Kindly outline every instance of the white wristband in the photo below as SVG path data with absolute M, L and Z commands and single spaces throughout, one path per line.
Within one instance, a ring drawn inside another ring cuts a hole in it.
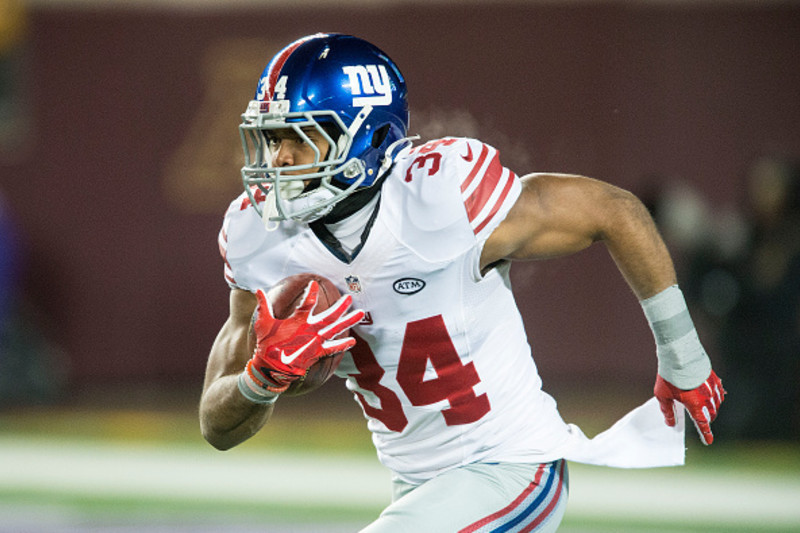
M 701 385 L 711 373 L 711 362 L 699 339 L 682 292 L 676 284 L 661 292 L 640 302 L 656 341 L 658 364 L 658 372 L 666 381 L 683 390 L 691 390 Z
M 245 398 L 254 403 L 270 405 L 275 403 L 280 394 L 266 389 L 254 380 L 246 369 L 238 376 L 238 389 Z

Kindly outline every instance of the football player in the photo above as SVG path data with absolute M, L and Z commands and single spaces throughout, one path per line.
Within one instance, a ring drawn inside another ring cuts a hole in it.
M 219 449 L 231 448 L 252 436 L 267 422 L 281 393 L 319 358 L 347 350 L 337 370 L 363 410 L 380 460 L 393 473 L 393 502 L 365 531 L 376 533 L 407 531 L 556 531 L 564 512 L 568 493 L 566 463 L 576 432 L 559 416 L 554 399 L 544 392 L 510 287 L 509 270 L 512 260 L 549 258 L 574 253 L 601 240 L 639 301 L 654 334 L 658 361 L 655 394 L 668 430 L 685 407 L 706 445 L 714 441 L 710 427 L 725 393 L 697 336 L 668 253 L 646 209 L 634 195 L 607 183 L 577 175 L 531 174 L 521 177 L 502 165 L 496 149 L 472 138 L 444 138 L 417 145 L 409 138 L 406 85 L 400 70 L 386 54 L 365 40 L 341 34 L 316 34 L 294 41 L 276 55 L 263 72 L 240 125 L 245 158 L 242 174 L 244 193 L 229 205 L 218 240 L 230 289 L 230 314 L 211 349 L 200 407 L 201 426 L 206 440 Z M 318 285 L 311 282 L 298 309 L 284 321 L 274 318 L 264 291 L 288 275 L 309 271 L 331 279 L 345 296 L 322 314 L 315 311 Z M 255 351 L 247 349 L 251 317 L 257 307 Z

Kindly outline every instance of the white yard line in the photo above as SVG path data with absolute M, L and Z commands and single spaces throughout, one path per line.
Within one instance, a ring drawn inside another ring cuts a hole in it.
M 389 474 L 376 460 L 368 457 L 298 453 L 266 453 L 243 450 L 220 452 L 210 449 L 103 443 L 65 442 L 0 436 L 0 491 L 33 491 L 81 496 L 104 496 L 130 498 L 162 498 L 167 501 L 252 503 L 333 505 L 345 507 L 380 507 L 389 502 Z M 607 517 L 654 520 L 714 522 L 720 524 L 764 523 L 800 526 L 800 476 L 766 477 L 752 473 L 705 471 L 689 468 L 642 470 L 620 470 L 571 464 L 569 516 L 574 517 Z
M 569 514 L 649 520 L 658 519 L 680 523 L 753 524 L 796 525 L 800 532 L 800 476 L 776 476 L 737 472 L 701 471 L 684 467 L 643 470 L 619 470 L 571 465 Z
M 304 503 L 350 505 L 354 502 L 381 505 L 390 500 L 389 475 L 376 461 L 366 457 L 326 458 L 320 455 L 279 453 L 261 453 L 237 451 L 219 452 L 212 449 L 73 442 L 57 442 L 0 437 L 0 489 L 63 491 L 73 495 L 79 494 L 121 497 L 158 497 L 181 500 L 250 503 L 268 502 L 274 504 Z

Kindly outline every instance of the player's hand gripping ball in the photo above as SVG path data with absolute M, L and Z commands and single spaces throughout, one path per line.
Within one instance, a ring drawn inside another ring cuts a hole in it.
M 333 375 L 345 352 L 355 344 L 355 339 L 349 336 L 349 329 L 363 318 L 364 312 L 359 310 L 346 313 L 352 302 L 351 296 L 342 296 L 332 282 L 326 278 L 312 273 L 304 273 L 286 277 L 266 292 L 259 290 L 256 294 L 259 304 L 254 312 L 249 334 L 249 342 L 253 357 L 248 365 L 265 379 L 266 389 L 289 395 L 301 395 L 317 389 Z

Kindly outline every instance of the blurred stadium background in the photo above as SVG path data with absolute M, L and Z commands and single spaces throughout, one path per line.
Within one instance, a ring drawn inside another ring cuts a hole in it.
M 265 63 L 284 43 L 317 30 L 353 33 L 378 43 L 402 67 L 411 91 L 412 131 L 430 139 L 445 134 L 475 136 L 500 148 L 506 164 L 518 172 L 549 170 L 588 174 L 632 190 L 647 201 L 670 244 L 697 323 L 730 395 L 716 427 L 718 440 L 710 450 L 689 442 L 686 468 L 638 472 L 572 467 L 572 502 L 563 528 L 565 532 L 800 531 L 800 402 L 796 385 L 800 377 L 800 186 L 800 3 L 792 1 L 480 0 L 235 0 L 0 0 L 0 532 L 155 531 L 352 531 L 367 523 L 389 501 L 388 475 L 377 463 L 359 410 L 337 381 L 309 396 L 281 402 L 272 424 L 250 442 L 223 455 L 201 442 L 195 412 L 208 349 L 226 314 L 227 294 L 215 240 L 225 207 L 240 190 L 238 121 Z M 513 267 L 513 279 L 543 378 L 568 419 L 594 434 L 649 397 L 655 365 L 650 334 L 636 302 L 602 249 L 591 249 L 575 257 Z

